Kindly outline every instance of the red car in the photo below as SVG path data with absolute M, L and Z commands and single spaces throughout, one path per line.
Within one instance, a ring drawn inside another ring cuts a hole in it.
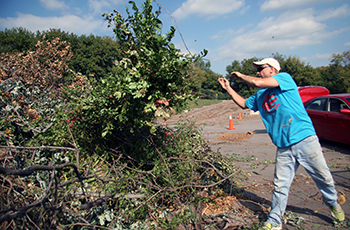
M 298 86 L 298 91 L 301 97 L 302 101 L 303 102 L 307 101 L 314 97 L 319 96 L 327 95 L 331 93 L 329 91 L 326 87 L 320 86 L 300 86 L 299 88 Z
M 315 128 L 317 134 L 320 139 L 324 139 L 342 143 L 349 144 L 350 146 L 350 93 L 348 94 L 332 94 L 321 96 L 315 97 L 303 103 L 312 121 Z

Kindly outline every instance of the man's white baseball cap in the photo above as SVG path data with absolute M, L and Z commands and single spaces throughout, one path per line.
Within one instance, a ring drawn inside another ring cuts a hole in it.
M 258 69 L 258 67 L 263 65 L 267 64 L 273 67 L 278 71 L 280 71 L 281 67 L 280 69 L 280 65 L 279 63 L 276 59 L 272 58 L 266 58 L 262 60 L 257 62 L 253 62 L 253 65 L 255 69 Z

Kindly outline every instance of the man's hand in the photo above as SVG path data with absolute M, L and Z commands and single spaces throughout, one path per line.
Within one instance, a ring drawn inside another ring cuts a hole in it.
M 232 98 L 235 103 L 243 109 L 247 108 L 247 106 L 245 104 L 245 99 L 243 98 L 239 95 L 231 88 L 229 80 L 228 80 L 225 78 L 219 78 L 218 80 L 221 85 L 228 93 Z
M 230 82 L 225 78 L 219 78 L 218 80 L 221 85 L 223 88 L 223 89 L 228 90 L 228 89 L 232 87 L 230 87 Z
M 237 71 L 235 71 L 231 73 L 230 78 L 243 78 L 241 77 L 245 75 Z

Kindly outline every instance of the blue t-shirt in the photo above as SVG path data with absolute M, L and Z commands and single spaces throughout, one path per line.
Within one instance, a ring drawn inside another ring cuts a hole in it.
M 270 88 L 261 88 L 252 96 L 245 101 L 246 106 L 254 111 L 259 111 L 268 133 L 273 142 L 277 147 L 284 148 L 296 143 L 311 135 L 315 135 L 315 131 L 311 120 L 304 107 L 298 91 L 297 86 L 291 76 L 287 73 L 280 73 L 272 77 L 278 81 L 280 87 Z

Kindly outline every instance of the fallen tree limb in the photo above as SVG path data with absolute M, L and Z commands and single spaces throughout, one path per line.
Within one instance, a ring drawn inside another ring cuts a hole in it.
M 28 176 L 32 174 L 36 171 L 40 170 L 41 171 L 48 171 L 57 170 L 61 169 L 65 167 L 72 167 L 79 175 L 76 165 L 72 163 L 67 163 L 63 164 L 54 166 L 40 165 L 35 165 L 25 170 L 10 169 L 2 167 L 0 167 L 0 174 L 9 175 Z M 80 177 L 80 175 L 77 176 Z
M 44 146 L 32 147 L 28 147 L 12 146 L 0 146 L 0 148 L 7 149 L 26 149 L 30 150 L 45 149 L 50 149 L 63 150 L 78 151 L 77 149 L 66 147 L 49 146 Z

